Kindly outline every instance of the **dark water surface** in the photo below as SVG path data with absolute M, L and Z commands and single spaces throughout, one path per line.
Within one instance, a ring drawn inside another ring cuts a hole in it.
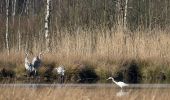
M 99 88 L 101 87 L 108 88 L 121 88 L 114 84 L 0 84 L 0 87 L 25 87 L 36 88 L 41 87 L 39 88 L 44 87 L 79 87 L 96 88 L 100 87 Z M 170 90 L 170 84 L 129 84 L 129 86 L 124 88 L 129 89 L 140 89 L 155 88 L 161 88 L 159 89 L 169 88 Z

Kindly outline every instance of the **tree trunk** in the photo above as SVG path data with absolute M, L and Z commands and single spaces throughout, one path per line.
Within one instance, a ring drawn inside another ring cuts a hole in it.
M 165 21 L 164 25 L 166 26 L 168 22 L 168 4 L 169 4 L 168 0 L 165 0 L 165 19 L 164 23 Z
M 116 5 L 116 17 L 118 26 L 123 26 L 123 16 L 122 11 L 123 13 L 121 4 L 122 3 L 121 0 L 117 0 Z
M 51 0 L 47 0 L 46 10 L 45 23 L 45 32 L 46 46 L 46 50 L 49 51 L 50 49 L 50 44 L 49 31 L 49 20 L 50 12 L 50 8 Z
M 123 24 L 125 30 L 127 27 L 127 12 L 128 4 L 128 0 L 126 0 L 125 4 L 124 15 L 124 23 Z
M 21 38 L 20 25 L 20 20 L 21 16 L 19 16 L 19 22 L 18 35 L 18 49 L 20 52 L 21 48 Z
M 13 26 L 15 22 L 15 20 L 16 8 L 16 0 L 13 0 L 13 7 L 12 11 L 13 9 L 12 14 L 13 20 L 12 18 L 13 22 Z
M 6 48 L 9 56 L 9 19 L 8 21 L 9 17 L 9 0 L 6 0 Z
M 150 2 L 152 1 L 148 0 L 149 6 L 148 11 L 149 9 L 148 13 L 149 12 L 148 16 L 149 14 L 148 18 L 149 16 L 149 30 L 151 30 L 152 21 L 151 10 L 151 6 L 153 5 L 149 5 L 152 3 Z

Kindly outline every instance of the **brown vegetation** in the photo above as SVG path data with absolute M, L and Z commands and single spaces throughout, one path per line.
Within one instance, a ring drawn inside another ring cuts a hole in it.
M 155 77 L 161 80 L 169 79 L 170 75 L 170 52 L 169 15 L 169 7 L 170 2 L 167 0 L 130 0 L 126 4 L 125 0 L 86 0 L 88 1 L 82 0 L 53 0 L 50 6 L 49 29 L 50 49 L 50 53 L 45 54 L 43 58 L 44 67 L 40 69 L 40 73 L 45 71 L 51 65 L 54 67 L 61 65 L 65 65 L 68 73 L 70 69 L 73 69 L 73 74 L 76 68 L 75 62 L 79 62 L 85 66 L 90 66 L 99 77 L 101 81 L 105 80 L 109 76 L 115 76 L 124 62 L 131 60 L 135 60 L 137 63 L 137 67 L 139 67 L 140 77 L 144 78 L 147 80 L 155 80 Z M 40 0 L 9 0 L 9 30 L 9 45 L 10 53 L 7 57 L 8 52 L 7 51 L 5 39 L 5 31 L 8 28 L 5 26 L 6 14 L 5 4 L 7 4 L 5 0 L 1 0 L 0 5 L 1 9 L 0 14 L 0 25 L 1 23 L 0 32 L 0 65 L 1 69 L 9 69 L 15 72 L 17 77 L 21 76 L 25 73 L 24 68 L 24 52 L 27 51 L 35 55 L 42 51 L 46 50 L 45 41 L 45 31 L 44 27 L 45 21 L 45 16 L 46 0 L 38 1 Z M 121 25 L 125 23 L 127 25 Z
M 0 99 L 3 100 L 34 100 L 32 99 L 41 100 L 121 100 L 144 100 L 169 100 L 169 94 L 170 90 L 168 89 L 132 89 L 126 90 L 129 93 L 123 96 L 117 96 L 120 91 L 119 89 L 109 88 L 80 88 L 76 87 L 76 88 L 61 87 L 51 88 L 53 87 L 39 88 L 33 88 L 11 87 L 7 87 L 3 88 L 3 86 L 0 90 Z
M 51 46 L 57 50 L 46 54 L 42 57 L 45 69 L 48 69 L 49 66 L 56 67 L 59 65 L 64 65 L 69 73 L 69 69 L 77 69 L 77 67 L 88 66 L 94 69 L 96 73 L 100 78 L 105 80 L 109 76 L 115 76 L 116 74 L 124 63 L 128 63 L 126 64 L 128 67 L 131 62 L 131 60 L 135 60 L 139 69 L 141 76 L 142 77 L 148 80 L 154 80 L 158 77 L 162 77 L 162 72 L 166 77 L 166 79 L 169 79 L 170 67 L 169 69 L 170 61 L 170 36 L 167 31 L 161 31 L 156 30 L 148 32 L 142 32 L 138 31 L 136 32 L 132 32 L 117 30 L 116 32 L 110 31 L 99 30 L 91 31 L 80 29 L 78 29 L 74 36 L 70 35 L 66 32 L 64 32 L 65 36 L 60 37 L 59 42 L 57 37 L 55 37 L 54 41 L 58 41 L 58 44 Z M 16 75 L 19 76 L 23 75 L 25 73 L 24 68 L 24 52 L 16 52 L 13 49 L 8 57 L 6 52 L 1 52 L 0 65 L 1 68 L 9 68 L 17 73 Z M 29 57 L 31 58 L 33 56 L 39 52 L 36 51 L 31 51 L 35 53 Z M 91 35 L 96 34 L 93 36 Z

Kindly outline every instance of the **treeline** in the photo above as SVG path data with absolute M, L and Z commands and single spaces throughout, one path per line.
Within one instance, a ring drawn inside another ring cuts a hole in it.
M 51 49 L 56 49 L 60 47 L 62 39 L 68 36 L 73 37 L 80 33 L 79 29 L 84 30 L 80 32 L 85 32 L 91 31 L 91 33 L 85 35 L 90 35 L 92 40 L 92 44 L 91 48 L 95 49 L 93 46 L 96 40 L 95 36 L 97 33 L 92 31 L 96 30 L 94 29 L 113 31 L 119 26 L 126 29 L 131 31 L 142 30 L 152 30 L 156 28 L 163 29 L 167 29 L 170 24 L 170 0 L 51 0 L 50 7 L 49 27 L 50 41 Z M 37 49 L 41 50 L 45 48 L 44 44 L 45 36 L 44 32 L 46 9 L 46 4 L 47 6 L 46 0 L 0 0 L 0 5 L 0 48 L 1 52 L 6 50 L 6 40 L 9 40 L 9 48 L 16 50 L 24 50 L 28 48 L 32 50 L 37 50 Z M 7 17 L 9 18 L 8 21 L 9 26 L 7 31 Z M 8 32 L 9 38 L 6 39 L 6 33 Z M 8 10 L 8 16 L 7 13 L 7 8 Z

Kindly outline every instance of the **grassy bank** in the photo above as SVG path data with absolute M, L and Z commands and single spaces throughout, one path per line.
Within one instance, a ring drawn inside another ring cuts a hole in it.
M 92 30 L 87 30 L 79 28 L 71 34 L 68 30 L 60 31 L 61 37 L 52 37 L 51 47 L 52 51 L 49 53 L 44 54 L 43 59 L 42 57 L 43 63 L 42 68 L 40 68 L 39 72 L 42 76 L 49 67 L 56 67 L 63 64 L 66 68 L 66 72 L 68 79 L 68 83 L 73 77 L 73 82 L 75 77 L 77 78 L 80 70 L 83 69 L 89 69 L 94 72 L 97 76 L 100 82 L 105 82 L 105 79 L 109 76 L 113 76 L 119 80 L 129 81 L 134 79 L 141 80 L 139 82 L 158 82 L 169 81 L 170 73 L 170 36 L 168 30 L 137 31 L 135 32 L 125 31 L 121 30 L 123 29 L 111 30 L 104 30 L 100 29 Z M 0 67 L 1 69 L 5 68 L 14 72 L 16 77 L 22 77 L 25 72 L 24 67 L 24 51 L 17 51 L 17 49 L 13 48 L 8 56 L 5 51 L 0 53 Z M 39 42 L 33 42 L 36 44 L 32 46 L 34 47 L 29 47 L 28 50 L 30 54 L 30 60 L 42 50 L 43 50 L 43 44 L 40 40 Z M 125 78 L 128 74 L 130 77 Z

